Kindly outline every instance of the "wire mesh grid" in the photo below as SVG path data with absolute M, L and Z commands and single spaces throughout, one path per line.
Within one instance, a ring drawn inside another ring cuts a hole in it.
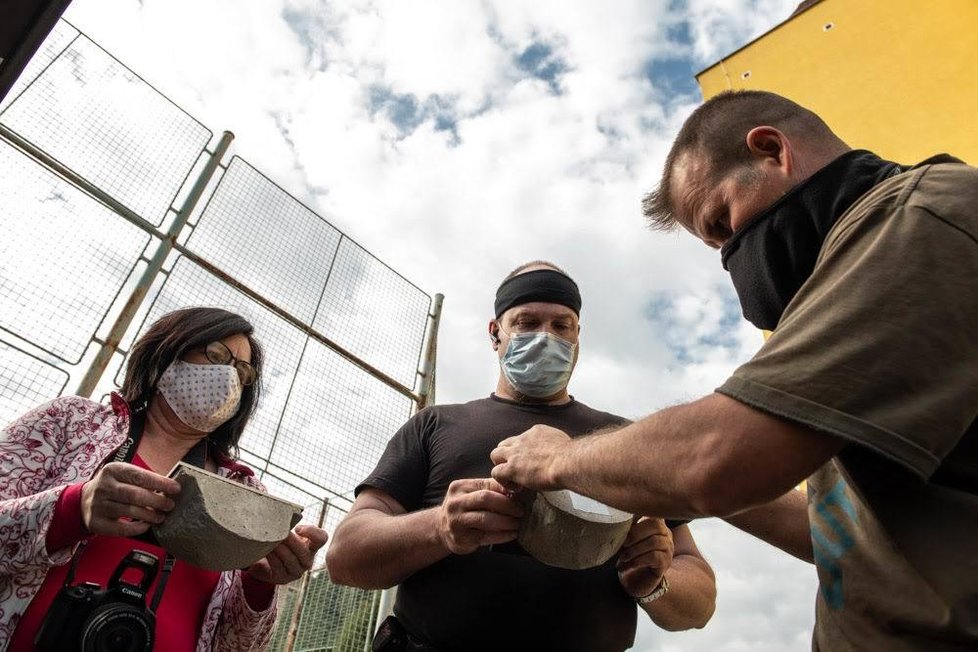
M 211 137 L 212 133 L 83 35 L 79 36 L 47 66 L 0 115 L 0 122 L 70 168 L 149 221 L 160 225 L 177 192 Z
M 301 476 L 309 478 L 339 494 L 349 493 L 369 472 L 392 435 L 409 416 L 414 402 L 363 371 L 317 341 L 310 341 L 301 362 L 270 458 L 272 462 Z
M 311 572 L 305 588 L 298 581 L 280 590 L 278 600 L 278 618 L 268 650 L 272 652 L 322 652 L 363 652 L 370 649 L 368 643 L 372 638 L 375 627 L 376 607 L 381 593 L 332 584 L 326 570 Z M 296 631 L 291 646 L 289 633 L 293 626 L 297 602 L 301 601 L 299 619 L 295 626 Z
M 275 652 L 286 650 L 348 650 L 352 652 L 361 652 L 373 633 L 375 608 L 380 594 L 376 591 L 367 591 L 332 584 L 325 569 L 325 547 L 319 553 L 306 582 L 299 580 L 281 588 L 278 597 L 278 617 L 269 650 Z M 264 481 L 269 491 L 275 495 L 294 501 L 301 501 L 303 492 L 284 484 L 274 476 L 266 475 Z M 331 503 L 326 509 L 323 527 L 329 532 L 333 532 L 347 512 Z M 302 523 L 318 524 L 324 501 L 313 500 L 305 506 Z M 289 631 L 294 627 L 296 631 L 290 645 Z
M 0 112 L 1 114 L 32 81 L 79 35 L 79 31 L 64 20 L 60 20 L 53 28 L 26 66 L 12 86 L 10 90 L 0 103 Z
M 234 156 L 187 242 L 188 248 L 265 296 L 273 298 L 276 303 L 307 324 L 311 324 L 341 236 L 337 230 L 240 158 Z
M 129 275 L 150 238 L 146 233 L 120 219 L 105 207 L 10 146 L 0 141 L 0 243 L 0 326 L 71 364 L 79 360 L 100 322 Z
M 363 652 L 367 647 L 367 641 L 372 638 L 379 592 L 337 585 L 331 582 L 327 570 L 311 573 L 303 599 L 302 611 L 293 649 L 297 652 Z
M 211 306 L 220 307 L 240 314 L 250 321 L 255 329 L 255 337 L 264 348 L 266 360 L 261 379 L 262 389 L 259 405 L 242 438 L 241 445 L 260 457 L 268 457 L 281 414 L 288 399 L 290 387 L 298 365 L 306 335 L 281 318 L 184 257 L 179 257 L 155 298 L 145 319 L 136 332 L 141 334 L 162 315 L 177 309 L 192 306 Z M 116 376 L 116 383 L 121 384 L 122 376 Z
M 297 601 L 301 594 L 301 584 L 293 583 L 279 588 L 277 599 L 277 616 L 274 630 L 267 649 L 270 652 L 283 652 L 289 649 L 287 646 L 289 633 L 292 621 L 292 615 L 295 610 Z
M 12 345 L 0 340 L 0 428 L 31 409 L 61 393 L 68 381 L 68 374 L 48 363 L 35 357 Z
M 408 387 L 413 387 L 417 370 L 427 317 L 431 302 L 430 297 L 353 241 L 344 238 L 339 249 L 314 326 L 332 340 L 391 376 Z

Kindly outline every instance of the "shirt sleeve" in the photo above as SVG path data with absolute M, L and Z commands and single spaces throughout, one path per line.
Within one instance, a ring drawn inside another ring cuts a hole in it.
M 406 511 L 414 511 L 420 507 L 427 482 L 429 469 L 428 440 L 431 430 L 437 424 L 434 409 L 428 408 L 415 415 L 399 429 L 388 443 L 386 448 L 374 470 L 355 490 L 356 495 L 368 487 L 380 490 L 397 500 Z
M 273 595 L 267 607 L 261 610 L 255 610 L 249 605 L 244 584 L 244 570 L 231 571 L 233 576 L 230 588 L 225 591 L 219 612 L 219 620 L 216 628 L 205 618 L 200 638 L 206 641 L 210 635 L 212 643 L 208 649 L 214 652 L 246 652 L 266 649 L 272 636 L 277 614 L 277 588 L 273 588 Z M 209 608 L 209 615 L 214 615 L 214 610 Z M 202 649 L 202 645 L 198 644 L 198 650 Z
M 46 537 L 46 546 L 49 554 L 65 548 L 71 547 L 89 535 L 82 518 L 81 502 L 82 492 L 85 483 L 75 483 L 64 488 L 55 504 L 53 516 Z
M 68 475 L 62 468 L 66 444 L 74 431 L 86 429 L 89 409 L 94 404 L 71 397 L 61 397 L 37 407 L 10 424 L 0 432 L 0 540 L 0 575 L 10 575 L 43 569 L 67 562 L 71 557 L 72 549 L 63 547 L 48 553 L 47 534 L 53 518 L 56 504 L 66 485 L 51 486 L 52 479 L 62 479 Z
M 895 197 L 884 197 L 860 212 L 857 219 L 843 218 L 826 240 L 814 273 L 789 305 L 776 331 L 753 359 L 741 367 L 717 391 L 759 409 L 842 438 L 904 466 L 926 480 L 971 426 L 978 408 L 978 252 L 974 206 L 964 212 L 950 199 L 950 209 L 942 210 L 941 202 Z

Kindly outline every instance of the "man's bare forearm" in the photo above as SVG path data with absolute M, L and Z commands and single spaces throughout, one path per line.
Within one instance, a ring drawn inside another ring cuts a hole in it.
M 842 442 L 759 411 L 720 394 L 714 394 L 696 402 L 663 410 L 612 433 L 573 440 L 551 463 L 552 483 L 575 490 L 632 513 L 678 518 L 726 516 L 770 502 L 788 491 L 840 450 Z
M 449 553 L 439 536 L 437 527 L 438 509 L 433 508 L 416 512 L 394 515 L 371 509 L 362 509 L 350 515 L 335 531 L 327 556 L 327 565 L 331 580 L 337 583 L 367 589 L 385 588 L 396 585 L 414 573 L 446 557 Z
M 774 501 L 753 509 L 729 517 L 725 520 L 736 527 L 806 562 L 813 563 L 813 555 L 806 494 L 800 491 L 792 490 Z
M 676 555 L 665 575 L 670 585 L 669 591 L 659 599 L 641 606 L 655 624 L 666 631 L 680 631 L 695 628 L 702 628 L 707 624 L 715 611 L 716 589 L 714 575 L 708 564 L 703 559 L 690 555 Z

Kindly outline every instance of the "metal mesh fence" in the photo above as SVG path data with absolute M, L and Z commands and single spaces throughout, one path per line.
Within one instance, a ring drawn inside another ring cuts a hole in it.
M 234 157 L 188 240 L 186 245 L 225 272 L 275 300 L 278 305 L 358 357 L 406 385 L 413 384 L 430 300 L 428 296 L 351 240 L 240 158 Z
M 325 566 L 325 548 L 319 554 L 313 570 L 305 581 L 296 581 L 281 590 L 278 599 L 278 618 L 269 648 L 270 652 L 282 652 L 288 650 L 309 652 L 324 650 L 339 652 L 361 652 L 368 649 L 373 636 L 380 593 L 332 584 Z M 347 513 L 346 508 L 339 508 L 335 501 L 330 502 L 323 515 L 324 503 L 315 501 L 307 505 L 303 513 L 303 522 L 318 523 L 321 516 L 326 515 L 322 525 L 331 533 Z M 276 495 L 299 501 L 304 493 L 272 476 L 266 476 L 265 480 Z
M 308 478 L 319 478 L 322 484 L 338 494 L 349 494 L 372 468 L 390 437 L 409 416 L 412 408 L 412 401 L 374 378 L 365 374 L 333 351 L 316 341 L 309 341 L 293 386 L 291 399 L 280 424 L 276 441 L 270 456 L 271 462 Z
M 67 166 L 149 221 L 160 224 L 177 192 L 212 135 L 210 131 L 179 108 L 86 37 L 80 34 L 56 56 L 48 61 L 22 89 L 14 88 L 13 98 L 0 115 L 0 122 Z M 42 58 L 30 68 L 40 66 L 66 37 L 60 28 L 41 51 Z
M 343 347 L 385 371 L 403 384 L 411 384 L 417 369 L 419 346 L 424 333 L 425 319 L 430 306 L 429 297 L 354 242 L 344 239 L 340 244 L 322 303 L 316 317 L 315 327 Z
M 303 600 L 302 613 L 294 646 L 295 652 L 363 652 L 373 630 L 379 592 L 346 587 L 334 584 L 329 580 L 328 574 L 325 570 L 311 575 Z
M 149 239 L 146 233 L 120 219 L 105 207 L 4 142 L 0 141 L 0 270 L 0 327 L 32 341 L 37 346 L 69 363 L 77 363 L 106 312 L 123 286 Z
M 0 423 L 66 391 L 72 381 L 94 374 L 101 388 L 122 381 L 123 357 L 140 333 L 167 311 L 194 305 L 218 306 L 241 314 L 251 321 L 266 353 L 260 404 L 241 441 L 241 459 L 254 469 L 271 493 L 305 506 L 302 522 L 318 524 L 324 500 L 329 500 L 325 528 L 331 532 L 351 505 L 353 488 L 370 470 L 391 435 L 411 413 L 418 397 L 413 392 L 432 299 L 240 158 L 232 158 L 198 216 L 181 234 L 158 275 L 149 260 L 164 242 L 155 227 L 162 224 L 175 198 L 192 184 L 187 175 L 212 156 L 205 149 L 212 133 L 66 22 L 58 24 L 0 107 L 0 224 Z M 317 573 L 283 589 L 274 649 L 363 650 L 372 628 L 378 593 L 334 586 L 323 569 L 325 549 L 317 557 Z M 106 351 L 113 367 L 104 371 L 97 359 Z M 288 636 L 292 615 L 301 613 L 296 632 Z
M 291 650 L 298 652 L 364 652 L 370 649 L 369 643 L 375 626 L 379 592 L 363 590 L 336 585 L 330 582 L 328 572 L 321 570 L 312 573 L 304 592 L 300 583 L 296 583 L 281 591 L 279 597 L 279 618 L 268 649 L 272 652 Z M 301 610 L 295 631 L 290 633 L 298 602 Z
M 280 588 L 278 595 L 276 625 L 267 650 L 278 652 L 289 650 L 291 622 L 292 616 L 303 594 L 300 590 L 301 583 L 294 583 Z
M 277 304 L 307 324 L 311 324 L 327 281 L 341 233 L 241 159 L 234 157 L 188 240 L 188 246 L 227 273 L 266 296 L 274 298 Z
M 274 652 L 290 649 L 307 652 L 328 650 L 334 652 L 361 652 L 369 649 L 376 623 L 376 614 L 381 592 L 364 590 L 333 584 L 324 565 L 320 562 L 304 587 L 298 582 L 289 586 L 289 595 L 283 595 L 284 600 L 291 600 L 292 607 L 278 621 L 272 645 L 268 648 Z M 338 501 L 332 500 L 326 512 L 324 526 L 327 531 L 334 531 L 346 514 L 347 509 L 338 505 Z M 288 630 L 295 616 L 299 616 L 294 638 L 289 641 Z M 301 600 L 297 611 L 295 605 L 296 600 Z M 293 648 L 285 647 L 290 642 Z
M 41 360 L 18 348 L 0 341 L 0 415 L 15 415 L 23 413 L 60 394 L 68 381 L 68 374 L 54 366 Z M 7 419 L 1 419 L 0 427 L 6 425 Z

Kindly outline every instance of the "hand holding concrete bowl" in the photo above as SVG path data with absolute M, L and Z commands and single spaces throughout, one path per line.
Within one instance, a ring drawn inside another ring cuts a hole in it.
M 175 505 L 162 523 L 153 526 L 153 532 L 160 544 L 176 558 L 202 568 L 219 571 L 247 568 L 262 560 L 278 546 L 297 534 L 289 532 L 301 518 L 302 506 L 269 495 L 202 469 L 179 462 L 168 475 L 181 485 L 181 490 L 174 498 Z M 320 538 L 309 530 L 323 531 L 309 527 L 306 539 Z M 271 578 L 271 568 L 266 575 Z

